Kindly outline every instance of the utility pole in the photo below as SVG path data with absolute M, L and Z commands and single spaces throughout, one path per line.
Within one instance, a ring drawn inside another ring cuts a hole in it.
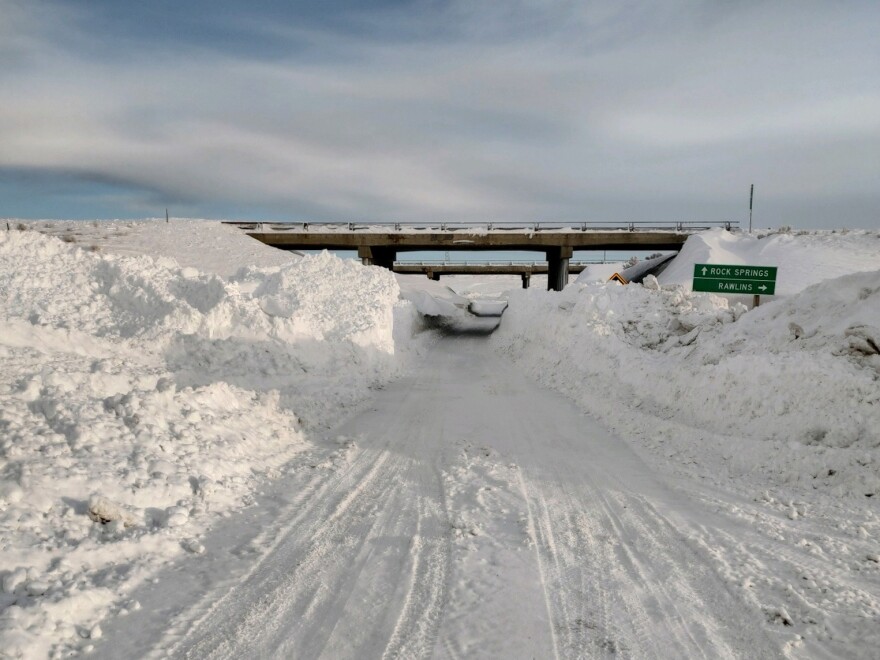
M 749 233 L 752 234 L 752 212 L 753 206 L 754 188 L 754 184 L 751 184 L 750 194 L 749 215 Z

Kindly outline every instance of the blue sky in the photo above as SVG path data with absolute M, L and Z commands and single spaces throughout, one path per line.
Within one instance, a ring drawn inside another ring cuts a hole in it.
M 175 216 L 292 220 L 748 220 L 748 185 L 756 184 L 756 226 L 879 227 L 880 214 L 880 4 L 872 2 L 556 2 L 537 0 L 502 2 L 281 2 L 70 0 L 0 0 L 0 218 L 130 218 L 162 215 L 167 206 Z

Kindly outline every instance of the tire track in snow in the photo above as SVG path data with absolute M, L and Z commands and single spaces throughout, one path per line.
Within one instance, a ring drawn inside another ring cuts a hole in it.
M 692 583 L 692 576 L 685 574 L 676 558 L 681 554 L 687 554 L 687 548 L 682 546 L 682 539 L 666 532 L 661 518 L 654 512 L 647 513 L 639 499 L 600 492 L 598 495 L 610 523 L 621 539 L 638 539 L 638 545 L 623 543 L 619 546 L 621 555 L 626 556 L 620 565 L 628 574 L 628 578 L 635 584 L 652 591 L 652 595 L 640 602 L 628 602 L 629 608 L 639 611 L 642 621 L 661 620 L 670 637 L 662 646 L 667 649 L 673 648 L 691 657 L 718 658 L 736 657 L 726 643 L 717 635 L 718 627 L 702 614 L 704 597 Z M 699 564 L 691 562 L 692 571 L 701 572 Z M 641 650 L 647 652 L 650 648 L 643 639 Z M 681 603 L 688 604 L 688 612 L 682 613 Z M 699 639 L 694 633 L 694 628 L 700 633 Z
M 544 560 L 542 554 L 548 555 L 558 570 L 558 559 L 552 537 L 552 529 L 548 522 L 548 518 L 545 507 L 541 507 L 541 514 L 540 523 L 536 522 L 536 518 L 532 504 L 528 487 L 523 479 L 522 474 L 518 472 L 518 479 L 521 492 L 526 505 L 528 522 L 527 531 L 534 544 L 536 562 L 540 578 L 542 592 L 550 626 L 549 632 L 552 643 L 554 658 L 559 659 L 559 646 L 555 630 L 555 622 L 557 618 L 554 614 Z
M 378 395 L 372 408 L 343 425 L 345 435 L 361 435 L 347 464 L 307 485 L 309 491 L 271 534 L 274 545 L 239 585 L 215 590 L 201 609 L 182 613 L 176 631 L 195 621 L 186 635 L 168 638 L 173 657 L 553 657 L 557 658 L 776 657 L 780 647 L 767 639 L 764 616 L 751 602 L 737 597 L 714 572 L 713 561 L 699 542 L 707 512 L 666 490 L 624 444 L 586 418 L 560 396 L 537 387 L 518 372 L 490 359 L 481 340 L 444 341 L 428 357 L 418 376 L 402 380 Z
M 401 611 L 382 656 L 386 659 L 399 658 L 424 657 L 430 654 L 444 608 L 449 567 L 450 552 L 448 531 L 437 528 L 436 520 L 447 520 L 448 515 L 438 516 L 421 511 L 417 530 L 412 542 L 410 557 L 410 569 L 407 592 L 403 600 Z M 430 503 L 420 500 L 420 508 L 430 507 Z M 423 529 L 429 524 L 433 530 Z M 423 587 L 430 584 L 429 590 Z
M 708 564 L 695 554 L 673 525 L 642 499 L 610 490 L 605 486 L 581 492 L 575 497 L 542 478 L 523 477 L 523 492 L 538 513 L 535 538 L 545 574 L 554 629 L 558 634 L 559 657 L 674 657 L 739 658 L 761 649 L 761 657 L 774 657 L 780 653 L 750 628 L 754 621 L 741 615 L 742 606 Z M 586 595 L 580 588 L 587 584 Z
M 734 595 L 704 554 L 696 552 L 688 538 L 653 505 L 654 500 L 686 522 L 692 505 L 668 492 L 622 442 L 582 416 L 573 424 L 558 400 L 542 395 L 546 416 L 519 420 L 526 438 L 541 438 L 543 442 L 528 442 L 516 457 L 520 467 L 521 489 L 535 520 L 534 538 L 547 592 L 559 657 L 702 657 L 709 658 L 776 657 L 781 651 L 767 637 L 759 612 L 747 612 L 748 603 Z
M 389 453 L 364 452 L 357 457 L 355 465 L 333 484 L 297 518 L 305 523 L 303 530 L 292 527 L 277 547 L 262 560 L 248 579 L 235 588 L 201 621 L 191 628 L 189 634 L 170 653 L 192 657 L 234 657 L 236 648 L 271 651 L 272 644 L 280 642 L 273 639 L 287 622 L 309 616 L 321 598 L 328 595 L 324 582 L 329 574 L 321 572 L 321 580 L 314 577 L 323 563 L 342 572 L 348 567 L 341 557 L 348 559 L 359 551 L 366 539 L 363 521 L 374 521 L 365 525 L 370 529 L 375 522 L 374 512 L 394 495 L 392 489 L 379 489 L 378 498 L 375 486 L 380 476 L 393 478 L 383 483 L 394 483 L 393 476 L 382 469 L 389 460 Z M 362 525 L 355 535 L 350 528 L 356 524 Z
M 871 591 L 877 583 L 876 573 L 864 572 L 859 580 L 854 580 L 847 562 L 857 562 L 865 555 L 853 553 L 849 548 L 822 548 L 823 535 L 816 537 L 802 518 L 795 521 L 767 515 L 765 511 L 749 507 L 747 512 L 767 528 L 759 531 L 739 518 L 728 519 L 726 528 L 706 528 L 693 531 L 694 543 L 718 564 L 727 581 L 750 603 L 761 612 L 779 637 L 784 640 L 791 654 L 831 658 L 860 656 L 837 631 L 844 628 L 865 641 L 866 647 L 876 647 L 880 637 L 877 624 L 880 619 L 880 603 Z M 797 543 L 776 538 L 776 534 L 802 539 Z
M 364 566 L 350 567 L 345 578 L 348 587 L 332 608 L 333 626 L 321 639 L 314 640 L 314 625 L 306 623 L 307 630 L 292 629 L 288 641 L 277 649 L 277 655 L 303 657 L 355 657 L 360 653 L 377 657 L 398 641 L 409 649 L 429 649 L 433 642 L 439 612 L 443 607 L 448 560 L 448 543 L 438 531 L 446 531 L 437 515 L 438 507 L 432 497 L 411 497 L 407 488 L 398 488 L 393 498 L 383 506 L 381 521 L 370 531 L 364 547 L 369 549 Z M 412 476 L 412 472 L 406 468 L 399 476 L 408 481 Z M 414 657 L 408 653 L 402 657 Z
M 611 555 L 595 539 L 612 537 L 596 525 L 597 516 L 593 515 L 580 520 L 587 526 L 571 524 L 577 517 L 574 513 L 575 504 L 565 492 L 549 488 L 543 480 L 527 480 L 520 471 L 519 477 L 521 490 L 534 523 L 530 524 L 530 535 L 533 539 L 536 559 L 544 576 L 544 593 L 557 657 L 611 657 L 631 651 L 632 642 L 624 643 L 624 637 L 615 625 L 611 611 L 613 584 L 609 585 L 609 574 L 618 569 Z M 628 620 L 636 623 L 644 618 L 638 610 L 628 609 Z M 553 514 L 547 503 L 548 495 L 553 499 Z M 636 625 L 636 631 L 646 628 Z
M 287 527 L 276 547 L 257 566 L 245 583 L 231 590 L 172 650 L 172 655 L 188 657 L 284 656 L 289 657 L 355 657 L 366 648 L 368 655 L 426 655 L 433 646 L 444 607 L 449 565 L 449 526 L 435 450 L 427 443 L 420 452 L 407 444 L 431 441 L 419 418 L 406 413 L 419 388 L 401 384 L 400 390 L 379 394 L 385 405 L 358 417 L 357 422 L 340 430 L 347 435 L 361 435 L 351 464 L 328 478 Z

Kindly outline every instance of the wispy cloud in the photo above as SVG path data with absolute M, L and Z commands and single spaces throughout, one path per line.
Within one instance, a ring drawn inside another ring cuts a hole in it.
M 759 3 L 598 3 L 527 2 L 511 3 L 424 2 L 342 6 L 322 14 L 300 9 L 269 15 L 219 1 L 201 23 L 190 14 L 169 34 L 163 32 L 174 16 L 144 15 L 140 27 L 121 10 L 95 10 L 88 5 L 0 0 L 0 172 L 59 172 L 88 181 L 119 182 L 134 209 L 164 196 L 195 213 L 227 207 L 286 217 L 346 219 L 683 217 L 692 212 L 730 218 L 751 182 L 756 182 L 783 222 L 798 224 L 794 215 L 817 208 L 815 202 L 852 199 L 850 225 L 880 223 L 880 78 L 879 11 L 870 4 L 798 4 L 798 11 Z

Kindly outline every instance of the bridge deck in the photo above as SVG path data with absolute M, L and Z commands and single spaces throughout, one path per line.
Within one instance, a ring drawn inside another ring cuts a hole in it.
M 715 226 L 732 228 L 731 222 L 717 223 L 629 223 L 616 226 L 581 223 L 567 225 L 540 223 L 466 225 L 462 224 L 425 224 L 368 225 L 349 223 L 299 223 L 279 224 L 257 223 L 231 223 L 263 243 L 282 249 L 337 249 L 386 248 L 395 252 L 445 250 L 529 250 L 544 251 L 555 248 L 606 250 L 624 249 L 651 250 L 678 249 L 691 234 Z

